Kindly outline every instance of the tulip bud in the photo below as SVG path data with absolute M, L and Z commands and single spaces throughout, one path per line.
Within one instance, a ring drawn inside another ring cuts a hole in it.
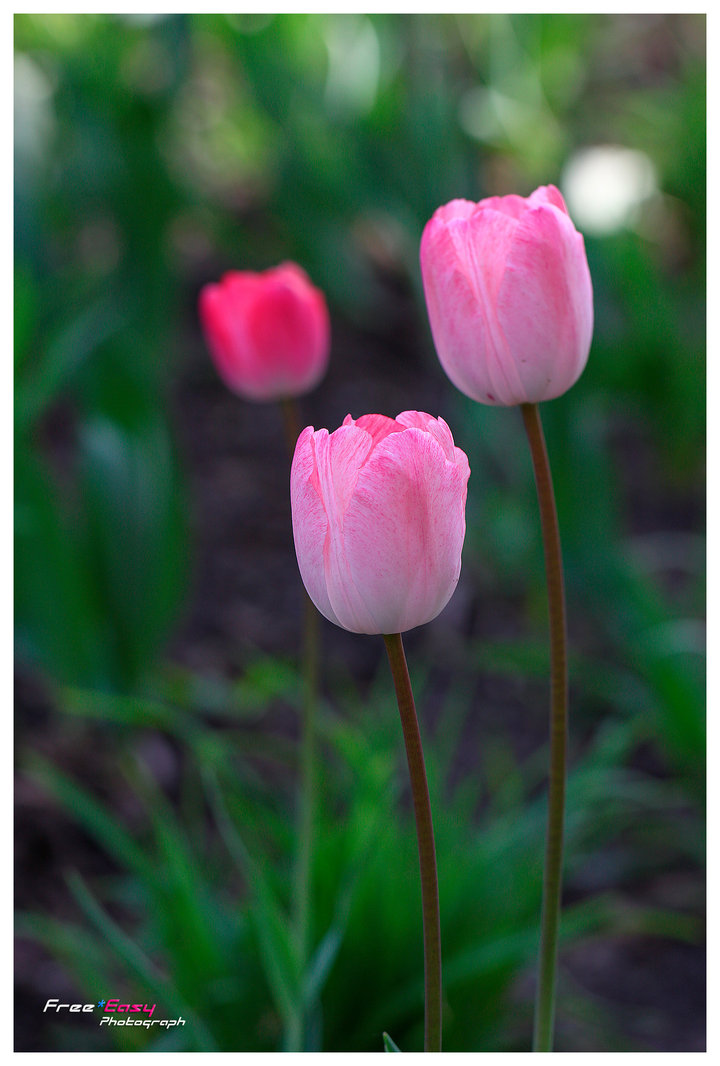
M 311 284 L 305 273 L 293 263 L 286 263 L 262 273 L 232 272 L 225 274 L 219 283 L 206 285 L 200 292 L 199 313 L 206 340 L 218 372 L 229 388 L 249 400 L 258 401 L 278 400 L 300 395 L 315 387 L 326 371 L 329 351 L 329 317 L 323 294 Z
M 482 403 L 505 406 L 542 401 L 560 396 L 576 382 L 587 362 L 593 327 L 592 287 L 583 241 L 569 217 L 561 193 L 553 186 L 544 186 L 525 198 L 515 195 L 488 198 L 476 203 L 457 199 L 438 209 L 426 226 L 421 240 L 420 261 L 431 329 L 441 364 L 454 384 L 469 397 Z
M 405 411 L 394 419 L 379 415 L 366 415 L 354 421 L 349 414 L 335 432 L 307 427 L 297 441 L 291 472 L 291 495 L 293 530 L 300 572 L 311 600 L 327 619 L 354 633 L 396 634 L 432 620 L 447 605 L 460 575 L 469 464 L 465 453 L 455 446 L 448 424 L 423 412 Z

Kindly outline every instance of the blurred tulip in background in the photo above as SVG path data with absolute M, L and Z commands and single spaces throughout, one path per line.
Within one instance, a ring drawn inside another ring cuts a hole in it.
M 226 273 L 219 283 L 205 285 L 199 297 L 200 317 L 208 345 L 220 375 L 229 387 L 247 399 L 258 401 L 277 400 L 300 395 L 315 387 L 326 371 L 329 349 L 329 317 L 323 294 L 311 284 L 303 271 L 293 263 L 287 263 L 261 273 L 235 271 Z

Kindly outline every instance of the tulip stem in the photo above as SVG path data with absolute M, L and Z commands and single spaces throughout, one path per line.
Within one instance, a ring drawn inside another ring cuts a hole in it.
M 319 641 L 318 611 L 305 591 L 304 598 L 303 670 L 302 715 L 300 726 L 297 847 L 293 885 L 293 933 L 301 984 L 304 980 L 310 953 L 310 902 L 312 883 L 312 857 L 315 815 L 316 713 L 317 706 Z M 305 1051 L 306 1007 L 302 996 L 289 1023 L 285 1041 L 286 1051 L 295 1052 Z M 292 460 L 297 439 L 301 429 L 297 404 L 292 397 L 281 401 L 281 407 L 289 456 Z
M 439 900 L 436 857 L 428 786 L 419 727 L 401 634 L 384 635 L 384 638 L 397 697 L 405 744 L 415 813 L 419 855 L 423 920 L 425 972 L 425 1052 L 441 1052 L 442 1032 L 442 989 Z
M 542 526 L 548 594 L 551 659 L 550 752 L 547 828 L 537 992 L 534 1027 L 533 1052 L 549 1052 L 553 1050 L 558 935 L 560 922 L 568 719 L 567 633 L 562 559 L 556 506 L 549 463 L 538 405 L 524 403 L 521 407 L 531 451 Z
M 309 928 L 312 844 L 314 828 L 315 804 L 315 772 L 318 636 L 318 612 L 307 594 L 304 602 L 305 620 L 304 645 L 304 685 L 302 730 L 300 754 L 300 794 L 298 851 L 295 875 L 296 934 L 299 959 L 302 967 L 306 967 L 309 950 Z
M 283 421 L 283 425 L 289 457 L 292 463 L 294 454 L 296 443 L 302 429 L 299 416 L 298 406 L 293 397 L 288 397 L 280 401 L 280 405 Z

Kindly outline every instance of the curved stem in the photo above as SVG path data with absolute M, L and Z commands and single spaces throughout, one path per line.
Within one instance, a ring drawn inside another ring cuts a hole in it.
M 442 1031 L 442 990 L 439 899 L 436 857 L 428 786 L 419 727 L 401 634 L 384 635 L 384 639 L 396 692 L 405 743 L 414 806 L 418 843 L 421 883 L 424 941 L 425 979 L 425 1051 L 441 1051 Z
M 543 537 L 548 595 L 551 655 L 550 746 L 548 812 L 537 994 L 534 1029 L 533 1051 L 552 1052 L 554 1028 L 557 950 L 561 899 L 568 717 L 567 636 L 563 572 L 558 523 L 552 480 L 539 411 L 537 404 L 522 404 L 522 413 L 531 451 L 539 504 Z

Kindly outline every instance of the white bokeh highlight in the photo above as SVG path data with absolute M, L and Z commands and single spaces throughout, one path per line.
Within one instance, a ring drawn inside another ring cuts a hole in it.
M 640 207 L 657 193 L 658 187 L 656 170 L 650 158 L 643 152 L 617 145 L 600 145 L 578 151 L 570 158 L 562 174 L 561 187 L 570 214 L 579 230 L 595 235 L 609 235 L 633 224 Z

